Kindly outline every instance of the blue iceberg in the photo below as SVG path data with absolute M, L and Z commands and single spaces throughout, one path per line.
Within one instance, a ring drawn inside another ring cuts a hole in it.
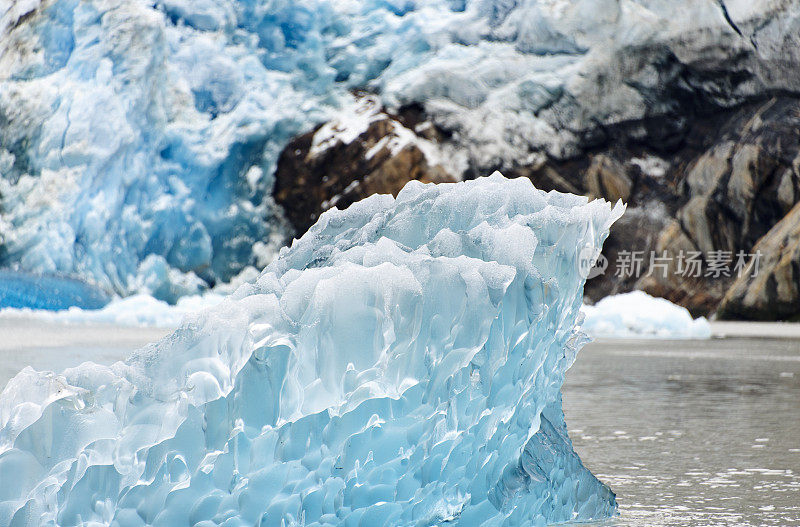
M 410 182 L 396 198 L 377 194 L 342 211 L 332 209 L 267 267 L 254 283 L 245 284 L 219 305 L 189 317 L 175 333 L 110 367 L 87 364 L 57 374 L 22 370 L 0 396 L 0 525 L 210 526 L 214 525 L 311 526 L 536 525 L 607 518 L 617 510 L 613 493 L 584 468 L 571 446 L 561 409 L 560 386 L 586 337 L 578 330 L 583 284 L 581 261 L 587 250 L 596 252 L 624 207 L 576 196 L 536 190 L 527 179 L 508 180 L 498 175 L 467 182 L 437 185 Z
M 343 211 L 327 211 L 307 234 L 283 251 L 253 284 L 245 284 L 215 308 L 190 316 L 175 333 L 109 368 L 88 363 L 56 374 L 25 369 L 10 382 L 0 397 L 0 525 L 297 525 L 527 525 L 604 518 L 615 513 L 614 494 L 583 467 L 572 448 L 561 411 L 560 386 L 585 337 L 577 328 L 582 296 L 581 254 L 598 249 L 623 207 L 570 195 L 537 191 L 527 179 L 508 180 L 499 175 L 468 182 L 442 185 L 409 183 L 397 197 L 373 196 Z

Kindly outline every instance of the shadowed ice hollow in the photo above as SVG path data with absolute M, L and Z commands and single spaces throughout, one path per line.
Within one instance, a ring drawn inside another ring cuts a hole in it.
M 561 407 L 560 386 L 586 337 L 576 329 L 583 295 L 578 253 L 598 249 L 624 207 L 570 195 L 537 191 L 527 179 L 507 180 L 498 174 L 473 181 L 439 185 L 410 182 L 396 198 L 377 194 L 342 211 L 328 210 L 308 233 L 282 252 L 254 283 L 244 285 L 216 307 L 189 317 L 175 333 L 109 368 L 87 363 L 59 374 L 24 370 L 8 384 L 0 399 L 0 525 L 211 525 L 320 526 L 532 525 L 609 517 L 616 509 L 613 493 L 582 466 L 569 441 Z

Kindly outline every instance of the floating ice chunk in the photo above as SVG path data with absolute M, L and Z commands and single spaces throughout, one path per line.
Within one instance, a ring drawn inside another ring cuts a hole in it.
M 575 196 L 537 191 L 527 179 L 508 180 L 499 175 L 468 182 L 438 185 L 411 182 L 395 197 L 375 195 L 342 211 L 331 209 L 252 283 L 245 284 L 215 308 L 190 316 L 174 334 L 110 367 L 85 364 L 59 374 L 39 373 L 29 368 L 10 381 L 0 400 L 0 525 L 267 525 L 274 526 L 527 525 L 606 518 L 615 512 L 614 494 L 586 470 L 572 449 L 561 410 L 560 385 L 585 338 L 576 328 L 582 299 L 581 248 L 599 247 L 623 207 Z
M 711 338 L 711 328 L 704 316 L 694 320 L 687 309 L 676 305 L 663 298 L 655 298 L 641 291 L 632 292 L 606 297 L 593 306 L 584 306 L 582 309 L 586 317 L 581 328 L 588 334 L 595 337 L 618 338 L 674 338 L 678 339 L 691 338 Z

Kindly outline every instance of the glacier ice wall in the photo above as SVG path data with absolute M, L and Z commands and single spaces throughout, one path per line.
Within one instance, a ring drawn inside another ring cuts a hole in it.
M 688 2 L 516 0 L 0 0 L 0 266 L 36 272 L 74 274 L 114 294 L 148 293 L 169 301 L 230 279 L 248 265 L 264 266 L 287 235 L 272 199 L 273 171 L 278 154 L 291 136 L 327 119 L 331 110 L 352 104 L 351 88 L 369 88 L 385 103 L 423 102 L 438 123 L 451 131 L 479 168 L 531 162 L 524 157 L 545 151 L 557 156 L 574 154 L 578 138 L 600 125 L 626 122 L 671 109 L 672 100 L 661 101 L 662 61 L 684 65 L 744 61 L 732 71 L 753 73 L 744 83 L 738 72 L 730 104 L 767 89 L 790 90 L 797 86 L 796 68 L 771 68 L 770 64 L 792 64 L 798 23 L 797 11 L 778 2 L 727 2 L 727 12 L 714 0 Z M 714 73 L 686 81 L 721 98 L 728 77 L 713 83 Z M 726 21 L 726 12 L 751 36 L 743 38 Z
M 607 517 L 615 512 L 614 494 L 581 465 L 566 432 L 559 393 L 566 372 L 586 338 L 576 328 L 582 294 L 579 254 L 598 249 L 623 207 L 570 195 L 537 191 L 526 179 L 509 180 L 497 175 L 468 182 L 438 185 L 410 182 L 396 198 L 375 195 L 342 211 L 331 209 L 303 237 L 284 250 L 256 281 L 242 286 L 222 304 L 191 317 L 174 334 L 110 367 L 87 364 L 56 374 L 24 370 L 8 384 L 0 399 L 0 526 L 18 525 L 267 525 L 271 526 L 532 525 Z
M 325 119 L 328 111 L 350 101 L 349 86 L 362 85 L 379 74 L 401 49 L 426 46 L 424 14 L 406 17 L 401 2 L 331 2 L 324 0 L 196 1 L 174 0 L 0 0 L 0 208 L 0 266 L 41 273 L 64 273 L 80 276 L 115 294 L 144 292 L 169 301 L 230 279 L 248 265 L 264 266 L 284 240 L 287 231 L 271 199 L 275 160 L 290 137 Z

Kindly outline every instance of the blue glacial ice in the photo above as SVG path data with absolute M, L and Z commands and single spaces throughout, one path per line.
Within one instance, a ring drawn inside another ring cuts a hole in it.
M 41 275 L 0 269 L 0 312 L 7 308 L 16 309 L 22 308 L 51 311 L 64 310 L 71 307 L 83 310 L 97 310 L 107 305 L 110 299 L 104 291 L 78 280 L 67 277 Z
M 559 395 L 564 376 L 586 338 L 577 328 L 582 298 L 581 253 L 597 251 L 624 207 L 570 195 L 537 191 L 527 179 L 508 180 L 498 175 L 473 181 L 439 185 L 410 182 L 397 197 L 373 195 L 343 211 L 328 210 L 304 236 L 282 251 L 255 282 L 245 284 L 219 305 L 189 317 L 175 333 L 110 367 L 87 363 L 59 374 L 22 370 L 0 396 L 0 525 L 188 525 L 340 526 L 532 525 L 606 518 L 616 512 L 614 494 L 583 467 L 568 438 Z
M 402 2 L 332 2 L 325 0 L 204 0 L 18 1 L 0 0 L 0 239 L 0 266 L 33 272 L 71 274 L 90 281 L 108 292 L 125 296 L 140 291 L 171 302 L 221 282 L 227 282 L 249 266 L 263 267 L 286 240 L 288 230 L 271 198 L 276 157 L 290 137 L 326 119 L 331 111 L 351 103 L 350 87 L 363 86 L 380 74 L 405 49 L 415 58 L 429 47 L 425 33 L 432 11 L 449 10 L 442 1 L 407 17 Z
M 652 1 L 424 0 L 0 0 L 0 253 L 0 267 L 77 276 L 115 295 L 146 293 L 170 302 L 231 279 L 250 265 L 262 269 L 290 234 L 272 198 L 273 174 L 278 154 L 292 136 L 355 104 L 350 89 L 367 87 L 389 106 L 422 101 L 436 122 L 453 131 L 477 166 L 503 166 L 538 151 L 575 153 L 571 132 L 592 123 L 632 121 L 649 111 L 649 99 L 635 89 L 649 73 L 630 79 L 604 73 L 633 46 L 663 38 L 682 58 L 687 51 L 670 39 L 677 34 L 714 35 L 703 28 L 731 31 L 716 2 L 682 2 L 681 8 Z M 734 15 L 744 17 L 751 10 L 742 4 Z M 773 33 L 793 35 L 790 25 Z M 610 82 L 596 83 L 598 70 Z

